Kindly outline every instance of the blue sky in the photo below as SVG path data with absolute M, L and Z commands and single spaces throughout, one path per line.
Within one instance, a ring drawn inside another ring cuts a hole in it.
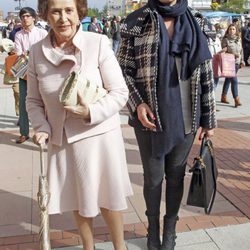
M 6 17 L 8 11 L 14 11 L 16 6 L 17 8 L 19 5 L 19 1 L 9 0 L 0 0 L 0 9 L 4 11 L 4 17 Z M 101 9 L 102 9 L 106 2 L 105 0 L 88 0 L 88 3 L 89 7 L 95 7 Z M 37 8 L 37 0 L 22 0 L 20 1 L 23 8 L 24 7 L 28 6 L 31 7 L 35 9 Z

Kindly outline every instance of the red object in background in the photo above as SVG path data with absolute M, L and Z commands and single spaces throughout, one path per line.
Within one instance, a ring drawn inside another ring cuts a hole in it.
M 213 56 L 213 65 L 214 77 L 218 78 L 223 77 L 228 77 L 228 78 L 237 76 L 236 75 L 235 64 L 235 57 L 233 54 L 227 53 L 220 53 Z

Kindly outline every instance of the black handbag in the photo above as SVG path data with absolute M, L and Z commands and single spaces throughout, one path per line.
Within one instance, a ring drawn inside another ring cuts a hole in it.
M 210 213 L 215 199 L 216 191 L 216 180 L 218 175 L 218 171 L 216 166 L 213 146 L 211 140 L 203 137 L 199 156 L 195 157 L 193 167 L 188 171 L 192 173 L 191 183 L 190 184 L 187 201 L 187 205 L 195 206 L 200 207 L 204 207 L 205 213 L 208 214 Z

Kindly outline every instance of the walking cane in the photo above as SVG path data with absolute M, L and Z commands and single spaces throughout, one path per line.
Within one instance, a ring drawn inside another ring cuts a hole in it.
M 39 238 L 40 250 L 51 250 L 50 240 L 49 229 L 49 217 L 47 208 L 50 198 L 50 194 L 48 188 L 47 175 L 46 177 L 44 166 L 44 150 L 42 145 L 39 145 L 40 149 L 40 162 L 41 172 L 39 178 L 39 186 L 37 195 L 39 208 L 40 208 L 40 223 Z

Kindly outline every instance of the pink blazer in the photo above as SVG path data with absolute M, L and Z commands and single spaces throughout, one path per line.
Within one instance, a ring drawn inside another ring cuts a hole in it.
M 28 72 L 26 106 L 29 117 L 35 132 L 41 131 L 46 132 L 50 135 L 50 143 L 60 146 L 62 142 L 63 130 L 64 130 L 69 143 L 88 137 L 107 132 L 120 126 L 120 121 L 119 112 L 126 103 L 128 98 L 128 91 L 120 67 L 110 46 L 108 38 L 106 36 L 90 32 L 85 32 L 79 29 L 74 38 L 73 42 L 77 49 L 76 56 L 70 55 L 63 55 L 53 48 L 51 44 L 49 35 L 44 39 L 31 47 L 29 66 Z M 108 94 L 98 102 L 89 105 L 91 119 L 90 123 L 86 123 L 83 119 L 72 118 L 70 113 L 64 110 L 63 106 L 59 101 L 59 95 L 64 80 L 71 70 L 80 66 L 82 72 L 88 78 L 108 90 Z M 76 57 L 81 58 L 81 66 L 77 65 Z

